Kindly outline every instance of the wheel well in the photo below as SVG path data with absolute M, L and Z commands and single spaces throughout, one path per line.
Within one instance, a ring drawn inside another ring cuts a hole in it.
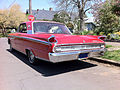
M 28 57 L 28 55 L 31 50 L 34 55 L 35 55 L 33 51 L 30 49 L 25 49 L 26 54 Z
M 29 49 L 25 49 L 26 53 L 27 57 L 28 56 L 28 52 L 31 51 Z

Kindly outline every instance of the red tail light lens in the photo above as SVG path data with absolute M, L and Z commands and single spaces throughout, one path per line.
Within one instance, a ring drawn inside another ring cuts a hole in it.
M 105 40 L 106 38 L 106 36 L 99 36 L 98 39 Z
M 58 41 L 54 38 L 56 37 L 52 35 L 52 36 L 48 38 L 48 41 L 54 43 L 56 43 Z
M 49 39 L 49 42 L 56 42 L 55 37 L 53 37 Z

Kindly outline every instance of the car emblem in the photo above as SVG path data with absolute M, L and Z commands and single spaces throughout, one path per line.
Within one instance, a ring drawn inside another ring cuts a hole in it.
M 82 41 L 85 43 L 85 40 Z

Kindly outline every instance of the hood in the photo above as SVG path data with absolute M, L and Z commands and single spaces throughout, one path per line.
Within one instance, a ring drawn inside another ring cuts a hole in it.
M 98 39 L 98 36 L 86 35 L 75 35 L 61 34 L 31 34 L 33 35 L 29 35 L 37 39 L 39 39 L 43 40 L 48 41 L 48 38 L 52 36 L 52 35 L 55 36 L 55 40 L 56 39 L 58 43 L 56 44 L 68 44 L 73 43 L 71 44 L 85 43 L 103 43 L 105 42 L 100 39 Z

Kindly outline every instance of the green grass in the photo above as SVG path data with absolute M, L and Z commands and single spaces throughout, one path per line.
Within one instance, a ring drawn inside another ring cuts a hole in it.
M 0 32 L 0 38 L 3 37 L 3 36 Z
M 3 36 L 2 32 L 1 34 L 0 32 L 0 38 L 3 37 L 7 37 L 7 36 Z M 6 34 L 8 35 L 8 33 Z
M 114 47 L 112 45 L 106 45 L 106 48 Z
M 115 50 L 113 51 L 107 51 L 104 56 L 101 57 L 103 58 L 112 60 L 119 61 L 120 61 L 120 50 Z

